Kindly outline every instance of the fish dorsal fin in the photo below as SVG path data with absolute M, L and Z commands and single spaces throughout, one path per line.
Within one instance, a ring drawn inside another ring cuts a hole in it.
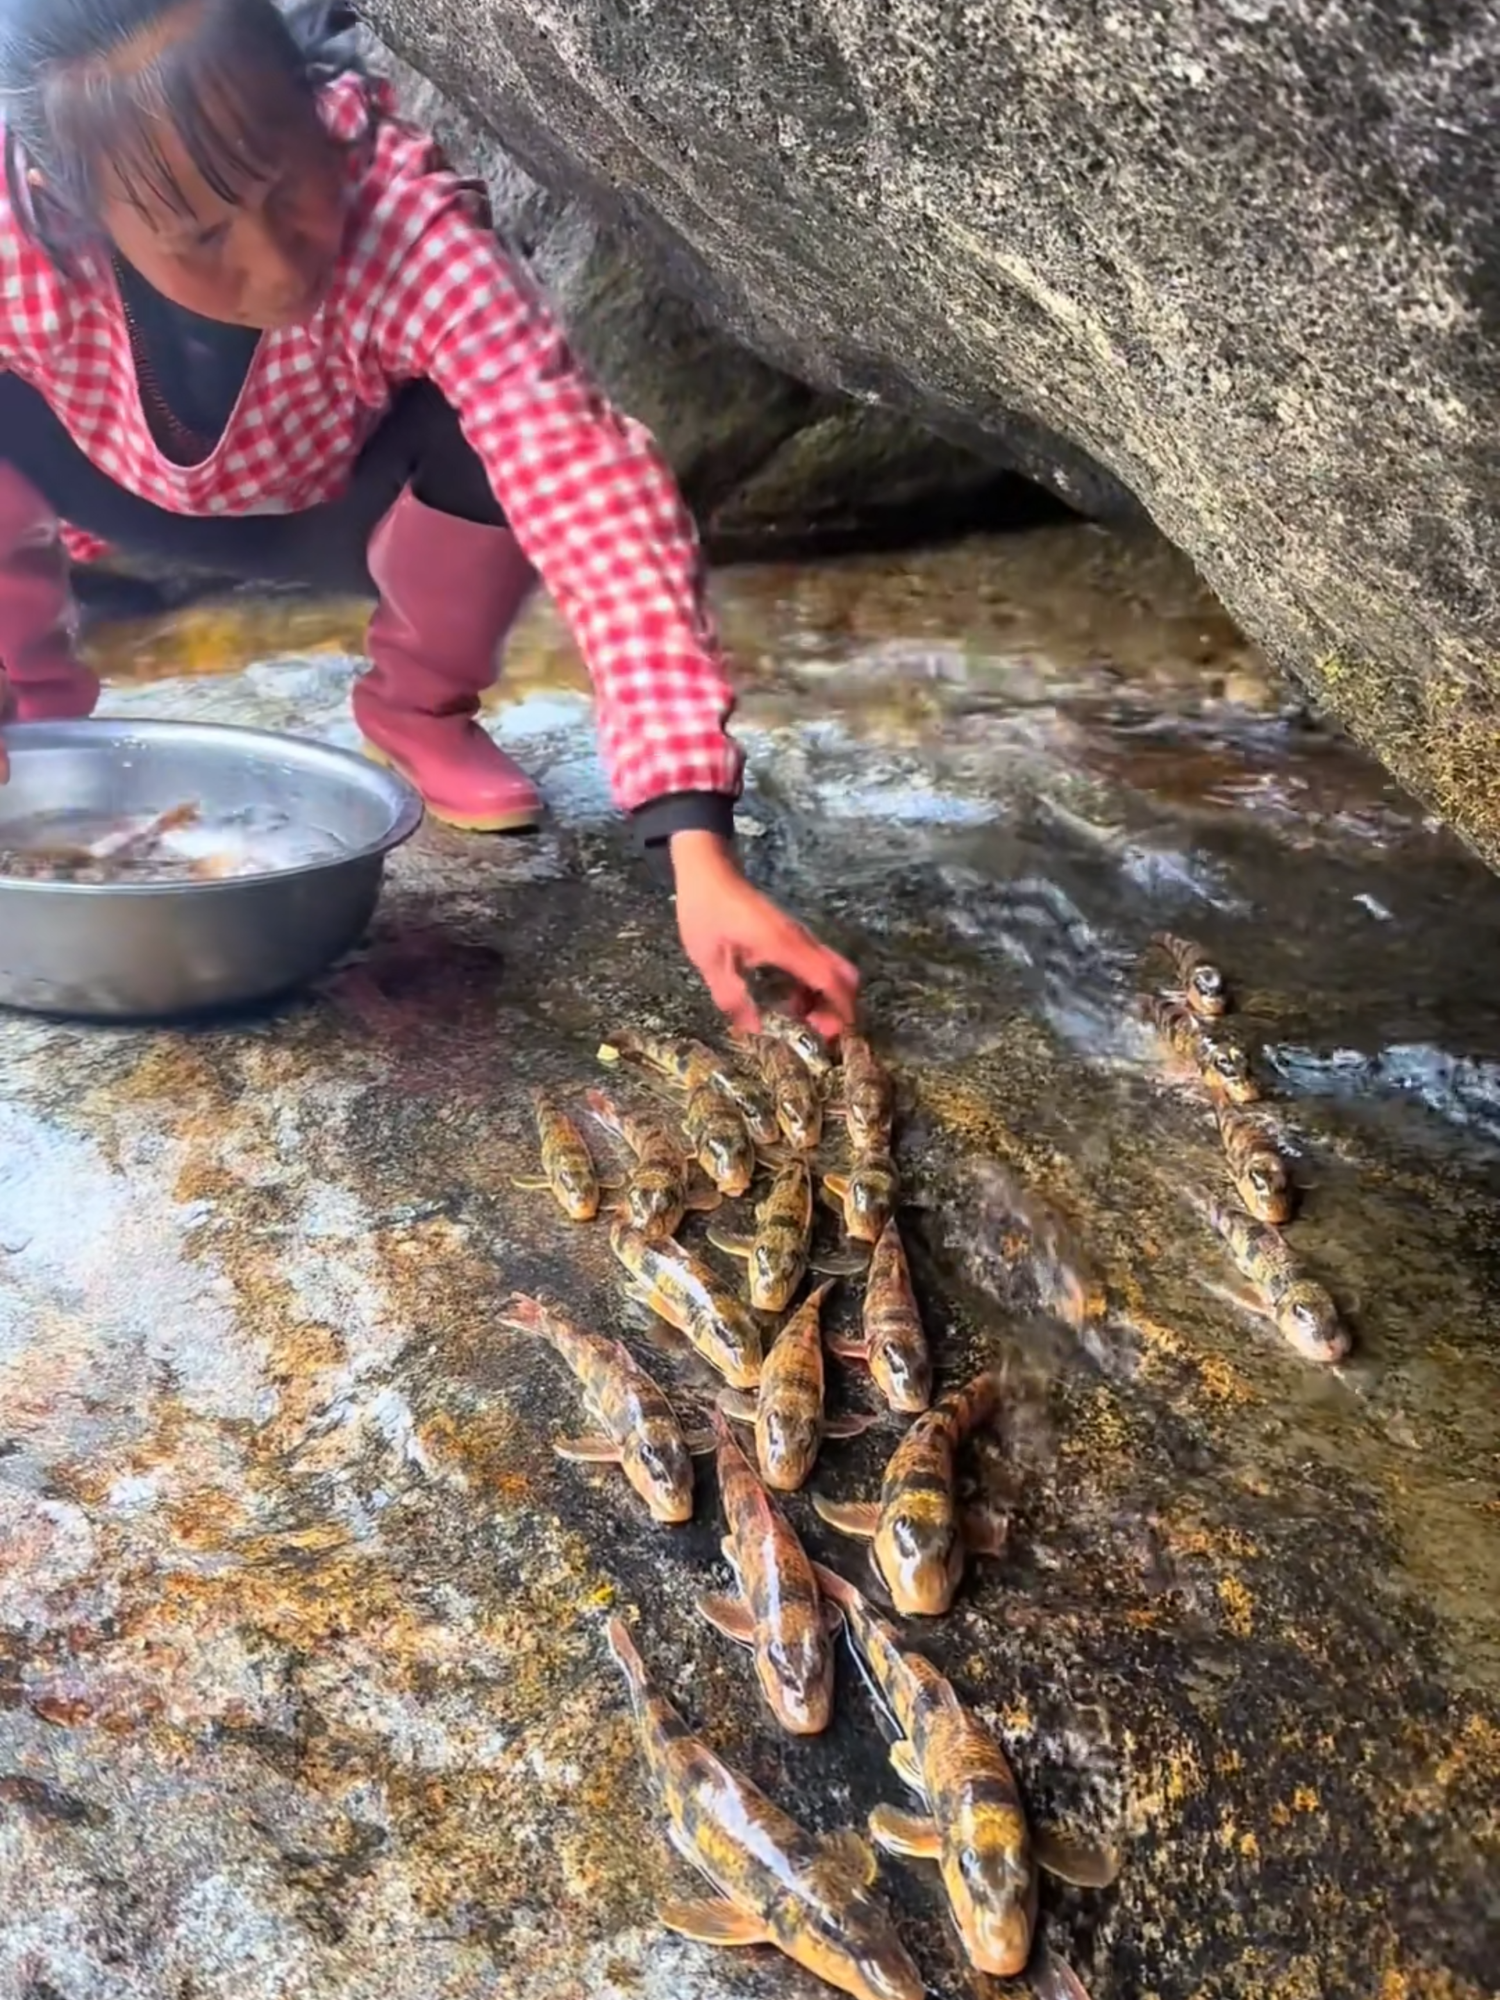
M 875 1881 L 878 1869 L 877 1859 L 871 1846 L 859 1832 L 851 1828 L 823 1835 L 820 1843 L 824 1851 L 842 1870 L 846 1870 L 863 1886 L 868 1887 Z

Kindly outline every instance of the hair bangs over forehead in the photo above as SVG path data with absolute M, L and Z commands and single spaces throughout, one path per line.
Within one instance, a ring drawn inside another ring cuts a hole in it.
M 271 178 L 286 158 L 287 140 L 314 110 L 314 95 L 304 58 L 274 11 L 229 0 L 188 0 L 106 55 L 55 67 L 40 81 L 41 109 L 51 144 L 43 178 L 53 197 L 77 224 L 96 222 L 105 192 L 124 196 L 144 215 L 192 218 L 194 211 L 180 168 L 184 157 L 218 199 L 239 206 L 247 190 Z

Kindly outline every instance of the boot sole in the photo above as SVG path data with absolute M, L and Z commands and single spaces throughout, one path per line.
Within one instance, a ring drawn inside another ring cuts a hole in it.
M 543 808 L 520 808 L 507 813 L 468 815 L 447 811 L 433 804 L 424 797 L 424 808 L 428 816 L 453 829 L 468 832 L 515 832 L 533 830 L 539 825 L 543 814 Z M 371 761 L 385 768 L 394 770 L 414 784 L 411 777 L 395 759 L 365 739 L 362 744 L 363 754 Z

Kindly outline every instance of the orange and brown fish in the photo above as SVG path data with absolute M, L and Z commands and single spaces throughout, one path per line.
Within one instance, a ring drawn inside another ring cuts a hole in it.
M 618 1465 L 657 1522 L 676 1525 L 692 1519 L 694 1482 L 691 1451 L 670 1401 L 649 1374 L 638 1365 L 623 1344 L 581 1328 L 556 1309 L 531 1296 L 516 1293 L 500 1309 L 501 1324 L 549 1342 L 583 1387 L 586 1406 L 598 1426 L 598 1433 L 556 1442 L 553 1450 L 566 1459 Z
M 1341 1321 L 1335 1301 L 1322 1285 L 1304 1277 L 1286 1240 L 1274 1226 L 1260 1221 L 1236 1206 L 1210 1198 L 1201 1205 L 1204 1215 L 1225 1243 L 1238 1269 L 1255 1287 L 1257 1307 L 1300 1354 L 1311 1360 L 1330 1364 L 1345 1358 L 1351 1345 L 1349 1332 Z
M 788 1306 L 807 1270 L 813 1209 L 811 1178 L 806 1160 L 795 1158 L 780 1168 L 765 1198 L 755 1208 L 755 1235 L 747 1237 L 716 1229 L 710 1230 L 709 1241 L 726 1253 L 748 1261 L 750 1302 L 758 1309 L 775 1312 Z
M 823 1183 L 826 1196 L 840 1207 L 846 1232 L 852 1240 L 872 1244 L 877 1242 L 894 1212 L 899 1195 L 899 1172 L 889 1153 L 856 1153 L 847 1174 L 827 1174 Z
M 1195 1070 L 1214 1098 L 1239 1104 L 1256 1101 L 1260 1095 L 1246 1050 L 1232 1038 L 1208 1035 L 1199 1021 L 1178 1001 L 1148 994 L 1140 999 L 1140 1014 L 1156 1034 L 1166 1052 L 1175 1060 Z
M 721 1410 L 711 1412 L 718 1443 L 718 1476 L 728 1529 L 721 1551 L 735 1572 L 739 1596 L 707 1595 L 697 1600 L 699 1613 L 729 1638 L 752 1650 L 758 1682 L 773 1713 L 787 1731 L 801 1735 L 822 1733 L 831 1718 L 834 1677 L 833 1640 L 841 1620 L 837 1611 L 822 1602 L 811 1562 L 801 1542 L 734 1441 Z
M 688 1161 L 677 1139 L 660 1120 L 626 1111 L 602 1090 L 589 1090 L 586 1100 L 593 1115 L 631 1150 L 635 1160 L 627 1175 L 621 1206 L 631 1225 L 656 1241 L 674 1236 L 689 1207 L 710 1208 L 717 1204 L 717 1193 L 691 1186 Z
M 678 1330 L 733 1388 L 748 1389 L 757 1385 L 762 1367 L 762 1336 L 747 1307 L 721 1284 L 713 1272 L 675 1243 L 654 1241 L 621 1219 L 610 1228 L 610 1247 L 631 1278 L 630 1293 Z
M 694 1737 L 677 1711 L 653 1688 L 623 1621 L 614 1618 L 606 1629 L 610 1650 L 625 1676 L 650 1775 L 669 1816 L 674 1846 L 718 1892 L 712 1899 L 671 1901 L 657 1911 L 666 1928 L 702 1943 L 726 1946 L 769 1944 L 853 2000 L 924 2000 L 924 1984 L 882 1906 L 870 1894 L 877 1866 L 867 1843 L 852 1832 L 820 1836 L 808 1832 Z
M 1291 1219 L 1295 1204 L 1295 1187 L 1286 1161 L 1261 1121 L 1224 1101 L 1215 1105 L 1218 1128 L 1230 1172 L 1247 1210 L 1258 1221 L 1280 1225 Z
M 874 1562 L 900 1615 L 938 1616 L 949 1609 L 962 1578 L 967 1550 L 995 1552 L 1000 1544 L 996 1525 L 960 1519 L 954 1488 L 955 1458 L 967 1435 L 992 1420 L 999 1408 L 1001 1383 L 993 1369 L 944 1395 L 937 1404 L 916 1419 L 886 1465 L 879 1503 L 835 1503 L 814 1495 L 815 1510 L 833 1529 L 854 1536 L 873 1539 Z
M 912 1414 L 926 1410 L 931 1402 L 932 1372 L 930 1353 L 910 1277 L 909 1266 L 896 1222 L 887 1222 L 871 1258 L 863 1302 L 861 1336 L 858 1341 L 830 1340 L 830 1350 L 841 1358 L 862 1362 L 869 1370 L 892 1411 Z
M 1178 987 L 1192 1012 L 1206 1019 L 1216 1019 L 1225 1014 L 1229 1005 L 1228 985 L 1220 969 L 1194 941 L 1170 932 L 1162 931 L 1153 934 L 1152 942 L 1163 952 L 1171 964 Z
M 762 1009 L 760 1033 L 790 1048 L 809 1073 L 819 1079 L 826 1077 L 833 1067 L 833 1060 L 821 1035 L 805 1021 L 774 1009 Z
M 626 1031 L 611 1037 L 599 1050 L 600 1059 L 611 1063 L 623 1055 L 633 1057 L 678 1085 L 690 1095 L 706 1085 L 714 1085 L 728 1096 L 743 1116 L 751 1138 L 758 1145 L 774 1145 L 780 1134 L 774 1101 L 767 1086 L 758 1078 L 738 1069 L 700 1041 Z
M 832 1418 L 825 1414 L 825 1368 L 820 1328 L 821 1306 L 834 1281 L 829 1280 L 812 1292 L 780 1332 L 763 1361 L 758 1393 L 753 1397 L 732 1390 L 720 1393 L 720 1408 L 738 1421 L 754 1424 L 757 1464 L 768 1487 L 778 1491 L 798 1490 L 810 1475 L 825 1437 L 851 1437 L 870 1427 L 878 1419 L 863 1414 Z
M 894 1087 L 890 1076 L 875 1055 L 867 1038 L 850 1034 L 842 1039 L 842 1106 L 854 1155 L 889 1155 L 894 1114 Z
M 800 1152 L 815 1150 L 821 1138 L 824 1106 L 819 1081 L 788 1043 L 763 1034 L 752 1045 L 758 1068 L 774 1100 L 779 1129 L 789 1144 Z
M 575 1221 L 588 1221 L 595 1217 L 599 1208 L 601 1188 L 594 1162 L 579 1128 L 565 1113 L 550 1092 L 539 1087 L 532 1095 L 544 1174 L 540 1179 L 519 1179 L 513 1184 L 520 1188 L 549 1189 L 566 1215 Z
M 1038 1864 L 1079 1886 L 1104 1887 L 1118 1875 L 1118 1857 L 1032 1834 L 1011 1767 L 993 1732 L 962 1702 L 951 1684 L 921 1655 L 905 1650 L 896 1631 L 876 1614 L 853 1586 L 819 1565 L 817 1575 L 824 1594 L 843 1612 L 852 1640 L 900 1733 L 890 1752 L 891 1764 L 927 1809 L 921 1816 L 882 1805 L 871 1812 L 870 1831 L 877 1844 L 896 1854 L 936 1861 L 966 1953 L 974 1968 L 998 1978 L 1020 1977 L 1031 1957 L 1036 1921 Z

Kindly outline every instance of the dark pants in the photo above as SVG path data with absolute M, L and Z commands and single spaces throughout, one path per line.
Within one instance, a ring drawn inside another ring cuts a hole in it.
M 365 555 L 371 534 L 408 484 L 424 505 L 475 524 L 503 526 L 505 520 L 482 464 L 461 431 L 456 413 L 434 386 L 422 380 L 402 389 L 356 461 L 344 495 L 296 514 L 196 517 L 168 512 L 112 483 L 79 449 L 39 393 L 12 375 L 0 373 L 0 458 L 20 472 L 63 520 L 107 542 L 121 553 L 241 581 L 300 585 L 331 594 L 375 595 Z

